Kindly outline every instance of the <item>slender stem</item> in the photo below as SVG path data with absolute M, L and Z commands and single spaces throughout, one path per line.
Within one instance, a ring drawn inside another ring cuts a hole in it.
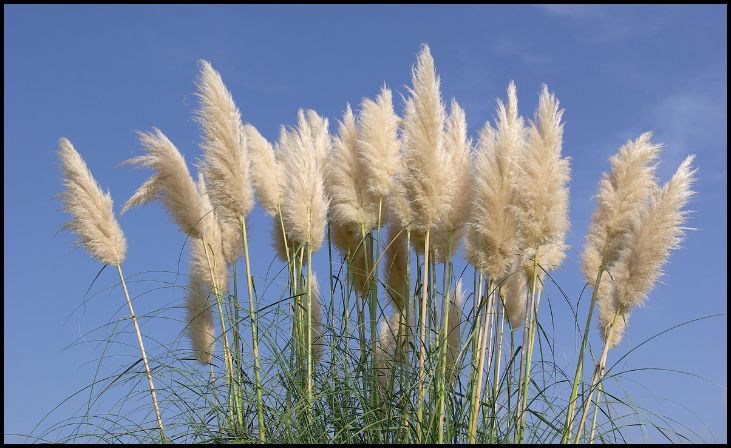
M 226 375 L 227 389 L 229 397 L 233 397 L 233 406 L 229 405 L 229 412 L 232 419 L 236 406 L 236 399 L 235 388 L 233 382 L 233 376 L 234 372 L 231 357 L 226 327 L 226 320 L 222 304 L 222 297 L 217 280 L 214 274 L 214 267 L 209 252 L 209 248 L 204 236 L 202 241 L 211 279 L 218 310 L 223 342 L 224 364 Z
M 474 444 L 476 440 L 476 431 L 480 402 L 481 402 L 483 374 L 485 363 L 485 355 L 487 346 L 488 324 L 490 320 L 489 312 L 492 304 L 493 298 L 490 294 L 490 283 L 488 279 L 486 282 L 486 290 L 488 301 L 482 321 L 479 348 L 478 368 L 476 374 L 476 382 L 471 411 L 471 416 L 468 431 L 468 443 Z
M 525 372 L 522 385 L 522 401 L 520 417 L 520 426 L 518 443 L 522 442 L 525 426 L 525 409 L 527 405 L 528 387 L 529 387 L 532 356 L 534 344 L 534 340 L 537 323 L 537 317 L 541 294 L 541 286 L 537 284 L 539 264 L 536 256 L 533 257 L 533 273 L 530 288 L 531 295 L 530 306 L 530 314 L 531 318 L 529 323 L 528 334 L 528 343 L 526 355 Z
M 589 440 L 589 444 L 593 444 L 595 437 L 597 417 L 599 409 L 600 404 L 600 400 L 603 392 L 603 381 L 600 381 L 599 383 L 597 395 L 595 402 L 595 406 L 593 415 L 592 419 L 590 439 Z
M 401 331 L 405 331 L 404 342 L 401 347 L 402 353 L 402 358 L 408 366 L 410 344 L 411 339 L 411 322 L 410 313 L 411 308 L 410 275 L 411 264 L 410 255 L 410 227 L 406 227 L 407 240 L 406 249 L 406 260 L 405 283 L 403 300 L 404 308 L 401 315 L 404 316 L 404 324 Z M 405 386 L 405 381 L 407 372 L 404 368 L 401 373 L 400 378 L 401 383 L 402 413 L 401 423 L 402 443 L 408 443 L 408 410 L 409 394 Z M 402 336 L 400 332 L 399 336 Z
M 247 290 L 249 305 L 249 312 L 251 320 L 251 328 L 254 362 L 254 368 L 255 384 L 259 430 L 259 442 L 265 443 L 265 430 L 263 410 L 262 390 L 260 374 L 257 322 L 256 308 L 254 303 L 252 279 L 249 254 L 247 232 L 245 218 L 241 216 L 241 227 L 246 268 L 247 282 Z
M 504 298 L 502 292 L 502 287 L 498 287 L 495 305 L 497 308 L 495 316 L 496 340 L 495 350 L 494 352 L 495 362 L 493 374 L 493 383 L 492 398 L 491 402 L 492 406 L 492 427 L 490 432 L 491 436 L 496 431 L 497 425 L 497 405 L 496 405 L 499 393 L 500 368 L 502 352 L 504 319 Z
M 607 355 L 610 347 L 609 344 L 609 338 L 607 338 L 605 342 L 599 362 L 595 367 L 595 371 L 593 376 L 588 398 L 584 402 L 584 407 L 574 443 L 578 443 L 584 427 L 591 403 L 593 393 L 597 386 L 597 383 L 603 375 Z M 609 335 L 616 320 L 619 315 L 620 309 L 618 308 L 615 313 L 609 327 L 608 331 Z M 598 400 L 596 405 L 598 407 Z
M 424 403 L 425 391 L 424 387 L 426 346 L 426 320 L 427 298 L 427 290 L 426 283 L 428 282 L 429 250 L 429 243 L 430 231 L 428 228 L 425 235 L 425 242 L 423 276 L 424 285 L 422 287 L 422 298 L 420 320 L 420 343 L 419 364 L 418 387 L 417 429 L 417 443 L 423 443 L 423 423 Z
M 308 409 L 310 412 L 313 402 L 312 378 L 313 374 L 313 359 L 312 352 L 313 348 L 312 343 L 312 265 L 311 261 L 312 247 L 308 242 L 307 247 L 307 310 L 307 387 Z
M 576 405 L 576 401 L 578 393 L 578 385 L 582 375 L 582 371 L 584 354 L 587 343 L 590 326 L 594 308 L 598 297 L 599 286 L 604 270 L 603 262 L 599 268 L 594 286 L 589 310 L 586 322 L 581 346 L 577 363 L 577 365 L 567 412 L 565 427 L 561 443 L 568 443 L 571 438 L 573 419 L 573 413 Z
M 128 291 L 121 267 L 121 263 L 117 263 L 116 266 L 123 288 L 128 307 L 130 312 L 138 342 L 148 382 L 154 410 L 160 433 L 162 442 L 167 443 L 155 390 L 145 350 L 141 333 Z

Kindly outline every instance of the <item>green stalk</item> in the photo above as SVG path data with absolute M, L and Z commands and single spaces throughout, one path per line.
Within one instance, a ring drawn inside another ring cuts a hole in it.
M 489 317 L 489 313 L 493 299 L 489 292 L 490 286 L 489 279 L 486 282 L 486 289 L 488 301 L 484 313 L 484 317 L 481 323 L 481 330 L 479 344 L 479 348 L 478 367 L 476 373 L 476 379 L 470 414 L 470 419 L 468 429 L 468 443 L 474 444 L 476 440 L 476 430 L 481 398 L 483 374 L 485 363 L 485 354 L 487 346 L 487 340 Z M 482 304 L 483 299 L 480 291 L 480 299 Z M 480 279 L 480 289 L 483 282 Z
M 568 443 L 571 438 L 573 419 L 573 413 L 575 408 L 578 391 L 578 386 L 582 373 L 583 361 L 585 349 L 587 344 L 589 331 L 594 308 L 598 297 L 598 291 L 604 268 L 603 260 L 598 271 L 592 294 L 590 306 L 586 322 L 581 346 L 577 363 L 577 365 L 567 412 L 565 427 L 561 443 Z M 605 259 L 603 255 L 602 260 Z
M 531 313 L 530 325 L 528 329 L 528 344 L 526 356 L 525 370 L 525 374 L 523 378 L 522 390 L 522 401 L 520 418 L 519 443 L 522 442 L 525 425 L 525 409 L 527 405 L 527 399 L 532 357 L 537 321 L 537 317 L 541 294 L 541 289 L 536 290 L 537 285 L 539 264 L 536 256 L 533 256 L 533 274 L 530 287 L 531 295 L 530 307 Z
M 213 285 L 214 293 L 219 313 L 219 319 L 221 327 L 223 343 L 224 360 L 224 364 L 226 375 L 227 390 L 229 395 L 235 397 L 234 385 L 232 380 L 233 376 L 233 369 L 227 334 L 225 326 L 226 319 L 223 311 L 222 300 L 222 296 L 214 274 L 212 262 L 209 253 L 208 245 L 203 237 L 202 241 L 211 278 Z M 233 410 L 229 401 L 229 417 L 233 419 L 234 408 Z M 237 407 L 235 398 L 233 408 Z
M 254 303 L 252 279 L 250 265 L 247 234 L 245 218 L 241 216 L 241 225 L 244 253 L 246 266 L 247 286 L 247 291 L 249 303 L 249 312 L 251 320 L 251 329 L 254 360 L 254 368 L 255 384 L 259 430 L 259 439 L 260 443 L 265 443 L 265 430 L 263 410 L 262 389 L 260 374 L 258 342 L 257 321 L 256 309 Z
M 422 287 L 422 296 L 420 326 L 420 343 L 419 364 L 418 387 L 417 429 L 417 443 L 423 443 L 423 423 L 424 405 L 425 391 L 424 387 L 426 346 L 426 318 L 427 296 L 427 288 L 425 283 Z M 425 235 L 424 266 L 423 281 L 428 282 L 429 250 L 429 242 L 430 232 L 428 228 Z
M 502 287 L 500 286 L 497 291 L 497 299 L 496 304 L 497 310 L 495 317 L 496 340 L 494 354 L 495 360 L 493 378 L 492 398 L 491 402 L 492 408 L 492 427 L 490 432 L 491 438 L 497 428 L 497 402 L 499 391 L 500 368 L 502 352 L 504 319 L 504 298 L 502 292 Z
M 603 392 L 603 381 L 600 381 L 599 384 L 597 395 L 595 402 L 595 406 L 593 415 L 592 419 L 590 439 L 589 440 L 589 444 L 593 444 L 595 436 L 597 417 L 599 409 L 600 404 L 600 400 Z
M 155 390 L 142 338 L 140 329 L 133 308 L 121 267 L 121 263 L 116 263 L 117 270 L 120 278 L 125 295 L 126 301 L 130 312 L 138 342 L 147 378 L 154 409 L 162 443 L 167 443 Z
M 609 348 L 609 338 L 605 342 L 599 363 L 595 366 L 595 370 L 589 392 L 589 396 L 584 402 L 584 407 L 574 443 L 578 443 L 583 430 L 588 413 L 594 391 L 597 387 L 597 383 L 603 375 L 607 356 Z M 615 313 L 609 328 L 608 332 L 611 333 L 612 328 L 619 314 L 620 309 L 618 308 Z
M 449 327 L 449 315 L 451 302 L 450 293 L 451 286 L 450 269 L 450 258 L 444 261 L 443 280 L 443 299 L 444 303 L 442 313 L 442 337 L 440 355 L 440 364 L 441 368 L 439 380 L 437 422 L 437 431 L 438 443 L 442 445 L 444 438 L 444 434 L 443 430 L 445 397 L 447 381 L 446 359 L 447 351 L 447 342 Z M 448 243 L 447 254 L 451 253 L 451 235 Z
M 402 347 L 403 352 L 402 356 L 405 361 L 403 365 L 409 365 L 409 343 L 411 339 L 410 312 L 411 306 L 410 281 L 410 226 L 405 229 L 407 234 L 406 255 L 406 263 L 404 300 L 403 301 L 404 305 L 405 323 L 402 328 L 406 333 L 404 339 L 405 343 Z M 402 435 L 401 443 L 407 443 L 408 421 L 407 415 L 408 405 L 408 392 L 406 392 L 405 379 L 407 371 L 402 368 L 400 376 L 401 403 L 402 407 L 401 427 L 400 431 Z M 401 333 L 398 334 L 401 338 Z

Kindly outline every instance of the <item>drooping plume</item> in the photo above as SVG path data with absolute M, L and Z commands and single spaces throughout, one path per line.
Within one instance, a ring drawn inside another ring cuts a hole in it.
M 569 192 L 567 185 L 570 179 L 569 159 L 562 157 L 563 127 L 561 120 L 563 114 L 556 96 L 549 92 L 547 86 L 543 85 L 535 117 L 528 130 L 527 146 L 521 154 L 518 166 L 518 181 L 516 185 L 518 192 L 518 205 L 516 209 L 520 220 L 524 247 L 534 250 L 545 244 L 554 243 L 562 243 L 569 228 L 568 206 Z
M 201 214 L 204 225 L 204 236 L 209 247 L 214 253 L 214 257 L 218 253 L 222 254 L 224 260 L 227 266 L 233 264 L 243 253 L 243 246 L 242 235 L 239 227 L 228 221 L 221 221 L 212 206 L 208 195 L 207 188 L 203 174 L 199 172 L 198 175 L 197 188 L 200 195 Z M 221 262 L 218 269 L 225 269 L 225 267 Z M 227 277 L 221 277 L 219 272 L 219 277 L 224 279 L 224 285 Z
M 127 202 L 122 209 L 123 213 L 131 208 L 142 205 L 155 199 L 159 199 L 173 220 L 184 234 L 196 239 L 201 237 L 203 233 L 202 227 L 203 209 L 200 197 L 183 156 L 175 146 L 159 129 L 153 128 L 152 132 L 138 132 L 138 138 L 146 154 L 128 160 L 122 163 L 135 165 L 152 169 L 156 173 L 142 185 Z
M 399 118 L 393 111 L 391 90 L 384 86 L 375 101 L 364 99 L 361 106 L 360 117 L 361 132 L 357 141 L 358 149 L 357 154 L 364 171 L 364 175 L 368 191 L 376 197 L 386 197 L 391 191 L 394 179 L 399 167 L 400 151 L 400 143 L 398 139 L 398 128 Z
M 389 315 L 388 318 L 381 321 L 378 326 L 378 341 L 375 354 L 376 358 L 377 379 L 382 387 L 387 387 L 393 373 L 394 362 L 401 363 L 407 360 L 408 340 L 408 326 L 403 315 L 400 311 L 394 308 Z
M 406 199 L 412 211 L 413 226 L 425 232 L 435 226 L 451 210 L 451 179 L 443 169 L 447 162 L 447 155 L 444 149 L 444 129 L 445 113 L 439 89 L 439 79 L 435 72 L 433 59 L 428 46 L 424 45 L 418 55 L 416 64 L 412 70 L 412 82 L 413 86 L 410 90 L 411 97 L 407 100 L 403 122 L 404 171 L 403 178 Z
M 480 136 L 476 158 L 471 222 L 476 231 L 479 244 L 484 247 L 485 271 L 494 278 L 502 278 L 514 256 L 519 253 L 520 241 L 520 220 L 517 214 L 517 191 L 515 183 L 518 170 L 517 165 L 525 146 L 523 118 L 518 116 L 516 86 L 511 82 L 507 90 L 507 105 L 498 100 L 497 121 L 497 128 L 493 130 L 489 124 L 485 125 Z
M 471 162 L 471 149 L 472 143 L 467 134 L 467 124 L 464 111 L 455 100 L 452 100 L 449 118 L 447 122 L 444 145 L 447 156 L 447 164 L 443 168 L 453 180 L 450 184 L 451 188 L 452 207 L 437 226 L 434 233 L 434 245 L 438 261 L 445 261 L 453 256 L 461 239 L 463 227 L 469 213 L 472 187 Z
M 348 105 L 339 126 L 339 134 L 334 140 L 331 158 L 326 166 L 325 175 L 325 184 L 327 193 L 330 199 L 330 213 L 332 222 L 352 232 L 360 233 L 362 228 L 367 232 L 376 226 L 377 216 L 377 200 L 373 193 L 367 188 L 367 174 L 358 156 L 358 136 L 359 132 L 351 109 Z
M 596 198 L 597 203 L 586 239 L 582 260 L 582 268 L 586 279 L 591 286 L 595 282 L 600 266 L 604 262 L 605 268 L 610 268 L 619 258 L 621 250 L 626 244 L 633 220 L 648 198 L 657 188 L 654 162 L 658 156 L 661 146 L 649 143 L 652 133 L 648 132 L 641 135 L 637 140 L 629 141 L 621 147 L 618 153 L 610 158 L 612 169 L 609 174 L 603 173 Z
M 615 302 L 614 283 L 610 278 L 605 279 L 603 278 L 599 285 L 597 294 L 598 320 L 597 324 L 601 335 L 610 348 L 617 346 L 621 341 L 625 332 L 630 311 L 625 309 L 619 309 L 619 313 L 615 319 L 615 314 L 617 310 L 617 303 Z
M 213 320 L 211 304 L 208 298 L 208 286 L 199 278 L 195 274 L 191 274 L 189 280 L 189 286 L 187 304 L 187 310 L 188 332 L 196 358 L 203 364 L 207 364 L 211 362 L 214 349 L 214 343 L 215 339 L 214 335 Z
M 313 357 L 316 362 L 321 359 L 326 345 L 326 341 L 324 336 L 322 311 L 321 302 L 321 295 L 317 278 L 313 272 L 312 277 L 312 295 L 311 299 L 312 309 L 312 339 Z
M 227 290 L 228 282 L 228 273 L 226 255 L 224 248 L 220 221 L 212 207 L 207 193 L 203 175 L 199 173 L 198 188 L 200 199 L 200 209 L 202 229 L 202 238 L 194 238 L 190 240 L 191 250 L 191 275 L 195 275 L 211 288 L 217 288 L 221 293 Z M 228 241 L 227 245 L 234 244 Z M 205 240 L 205 247 L 202 240 Z
M 508 277 L 504 280 L 505 302 L 505 311 L 506 317 L 512 329 L 518 328 L 524 323 L 526 310 L 527 296 L 527 292 L 526 288 L 527 284 L 526 277 L 524 270 L 516 269 L 512 265 Z
M 249 171 L 249 160 L 246 137 L 239 110 L 219 75 L 207 61 L 201 61 L 201 71 L 197 86 L 201 104 L 197 114 L 197 119 L 202 126 L 204 137 L 202 144 L 204 159 L 201 167 L 207 183 L 210 199 L 221 220 L 228 221 L 235 225 L 240 226 L 243 220 L 253 207 L 253 194 Z
M 385 272 L 386 282 L 386 294 L 398 310 L 404 310 L 405 295 L 409 289 L 406 277 L 408 249 L 407 242 L 406 230 L 392 223 L 388 227 L 387 241 L 385 241 L 384 258 L 385 260 L 383 268 Z
M 58 154 L 60 159 L 65 190 L 59 195 L 62 201 L 64 211 L 71 215 L 71 219 L 63 227 L 78 235 L 77 245 L 85 248 L 93 258 L 107 264 L 114 264 L 121 263 L 126 257 L 126 240 L 113 212 L 113 203 L 110 193 L 104 193 L 96 182 L 83 159 L 66 138 L 60 138 Z
M 328 209 L 328 200 L 325 195 L 322 167 L 318 161 L 322 150 L 315 145 L 325 145 L 323 138 L 314 138 L 310 125 L 305 124 L 300 128 L 291 131 L 280 149 L 283 173 L 286 173 L 283 192 L 282 214 L 288 238 L 301 243 L 309 243 L 314 251 L 318 250 L 323 241 Z
M 453 381 L 457 376 L 459 372 L 459 366 L 457 363 L 457 357 L 459 353 L 461 341 L 461 337 L 460 330 L 463 318 L 462 313 L 462 309 L 464 301 L 464 296 L 462 288 L 462 278 L 457 281 L 454 291 L 450 292 L 451 299 L 449 314 L 447 342 L 447 363 L 450 380 Z

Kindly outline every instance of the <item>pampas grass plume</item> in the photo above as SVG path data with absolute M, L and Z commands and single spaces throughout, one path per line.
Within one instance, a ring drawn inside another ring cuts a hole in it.
M 59 194 L 62 201 L 64 211 L 71 215 L 71 220 L 64 224 L 64 228 L 70 230 L 78 235 L 77 244 L 87 250 L 92 257 L 106 264 L 117 264 L 122 262 L 126 255 L 126 239 L 114 215 L 111 194 L 103 192 L 89 170 L 86 164 L 69 140 L 62 137 L 59 141 L 58 155 L 60 159 L 65 191 Z
M 203 233 L 201 229 L 202 205 L 198 192 L 188 170 L 184 157 L 170 140 L 158 129 L 154 128 L 150 133 L 138 132 L 138 138 L 147 154 L 127 160 L 122 164 L 131 164 L 152 169 L 156 173 L 142 185 L 125 204 L 121 211 L 125 212 L 133 207 L 142 205 L 154 199 L 160 199 L 173 220 L 185 235 L 190 235 L 194 238 L 200 238 Z
M 253 125 L 245 124 L 245 130 L 251 163 L 251 175 L 256 194 L 262 206 L 270 216 L 276 217 L 282 201 L 282 191 L 283 173 L 280 164 L 276 158 L 275 152 L 272 144 L 263 137 Z
M 384 197 L 388 195 L 392 188 L 394 177 L 399 167 L 400 151 L 400 143 L 398 139 L 398 128 L 399 118 L 393 111 L 391 90 L 384 86 L 381 90 L 375 101 L 368 99 L 363 100 L 360 113 L 360 125 L 361 129 L 358 141 L 358 156 L 363 169 L 368 191 L 377 197 Z
M 219 73 L 215 71 L 207 61 L 201 61 L 201 70 L 197 85 L 201 104 L 197 114 L 197 119 L 202 127 L 204 135 L 202 146 L 204 154 L 202 169 L 208 184 L 210 199 L 220 218 L 238 225 L 253 207 L 253 193 L 250 180 L 246 135 L 241 122 L 241 115 L 230 93 L 224 84 Z
M 206 364 L 210 363 L 212 359 L 213 349 L 215 339 L 214 335 L 213 320 L 211 305 L 208 298 L 208 289 L 204 282 L 195 274 L 190 274 L 187 306 L 188 333 L 196 357 L 201 363 Z

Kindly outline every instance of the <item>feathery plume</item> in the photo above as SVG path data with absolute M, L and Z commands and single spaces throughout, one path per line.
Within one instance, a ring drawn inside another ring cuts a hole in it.
M 203 208 L 196 186 L 188 170 L 184 157 L 170 140 L 159 129 L 153 128 L 152 132 L 138 132 L 138 139 L 147 154 L 127 160 L 122 164 L 130 164 L 150 168 L 155 171 L 154 175 L 143 184 L 124 205 L 123 213 L 133 207 L 142 205 L 154 199 L 160 199 L 167 211 L 183 233 L 194 238 L 200 238 L 203 233 L 201 229 L 202 212 Z
M 610 158 L 612 169 L 609 174 L 603 173 L 597 195 L 597 203 L 586 239 L 582 261 L 582 269 L 588 283 L 593 286 L 602 261 L 606 269 L 610 268 L 617 260 L 630 232 L 633 219 L 651 194 L 657 190 L 654 163 L 662 146 L 649 143 L 653 133 L 648 132 L 641 135 L 637 140 L 629 141 L 621 147 L 618 153 Z
M 103 192 L 89 170 L 83 159 L 66 138 L 60 138 L 58 154 L 60 159 L 65 191 L 59 194 L 62 201 L 64 211 L 71 215 L 71 220 L 64 224 L 64 228 L 70 230 L 78 235 L 77 245 L 85 248 L 93 258 L 107 264 L 117 264 L 122 262 L 126 255 L 126 240 L 113 212 L 113 202 L 110 194 Z
M 223 82 L 219 73 L 214 70 L 209 62 L 202 60 L 200 77 L 197 82 L 198 92 L 201 102 L 200 108 L 197 112 L 197 119 L 202 127 L 204 135 L 202 146 L 204 154 L 202 169 L 208 186 L 210 199 L 220 218 L 238 226 L 253 207 L 253 193 L 249 175 L 249 159 L 245 132 L 241 120 L 241 114 L 232 97 Z
M 314 110 L 310 109 L 303 111 L 301 108 L 298 112 L 298 130 L 301 137 L 310 141 L 313 154 L 319 167 L 323 167 L 329 155 L 331 148 L 331 141 L 328 129 L 328 118 L 320 117 Z
M 654 285 L 658 277 L 662 275 L 662 268 L 668 257 L 670 250 L 678 248 L 684 237 L 684 224 L 689 212 L 682 209 L 694 193 L 691 189 L 696 171 L 691 166 L 694 156 L 690 155 L 683 161 L 674 175 L 662 188 L 651 197 L 650 202 L 632 221 L 630 233 L 630 243 L 623 250 L 618 268 L 613 273 L 616 286 L 614 292 L 617 303 L 625 310 L 641 305 Z
M 408 250 L 406 234 L 406 230 L 399 227 L 392 222 L 388 227 L 388 233 L 384 256 L 385 258 L 384 270 L 386 271 L 386 291 L 388 296 L 399 311 L 403 310 L 405 301 L 404 295 L 409 286 L 406 282 L 406 275 Z
M 398 139 L 398 128 L 399 118 L 393 111 L 391 90 L 384 86 L 381 90 L 375 101 L 365 98 L 362 103 L 360 114 L 360 123 L 361 129 L 360 136 L 357 141 L 358 149 L 357 154 L 364 171 L 368 191 L 376 197 L 386 197 L 391 191 L 394 177 L 399 167 L 400 151 L 400 143 Z
M 393 308 L 387 319 L 381 321 L 378 326 L 378 342 L 376 348 L 376 362 L 377 378 L 382 387 L 387 387 L 391 377 L 394 365 L 394 361 L 398 363 L 406 361 L 405 355 L 407 348 L 407 337 L 408 333 L 406 329 L 410 326 L 404 321 L 403 314 L 397 309 Z M 401 325 L 401 337 L 399 342 L 399 329 Z
M 542 244 L 537 250 L 531 249 L 527 249 L 522 263 L 524 268 L 526 279 L 530 282 L 534 274 L 533 269 L 533 258 L 535 257 L 538 261 L 538 265 L 536 270 L 537 280 L 536 288 L 540 290 L 546 272 L 549 272 L 559 267 L 562 263 L 566 256 L 566 250 L 570 247 L 561 241 Z
M 196 357 L 201 363 L 206 364 L 210 363 L 212 359 L 213 349 L 215 339 L 214 335 L 213 320 L 211 304 L 208 298 L 208 288 L 198 276 L 192 273 L 189 278 L 189 286 L 187 306 L 188 333 Z
M 515 183 L 517 163 L 525 145 L 523 118 L 518 116 L 516 87 L 511 81 L 507 90 L 508 97 L 507 105 L 498 100 L 497 128 L 493 130 L 488 122 L 481 131 L 476 159 L 472 211 L 471 221 L 478 235 L 480 246 L 485 246 L 484 259 L 486 272 L 495 279 L 504 275 L 513 257 L 518 253 L 520 245 L 519 220 L 516 210 L 517 193 Z
M 327 219 L 328 203 L 325 193 L 321 166 L 318 162 L 318 151 L 309 126 L 301 124 L 301 128 L 291 131 L 280 149 L 283 172 L 287 173 L 284 183 L 282 207 L 282 215 L 285 225 L 287 236 L 298 242 L 311 244 L 313 251 L 318 250 L 322 243 Z
M 416 64 L 412 70 L 412 80 L 413 88 L 409 89 L 411 96 L 406 102 L 406 108 L 403 120 L 404 172 L 403 180 L 405 184 L 406 198 L 412 209 L 413 226 L 425 232 L 435 226 L 451 209 L 451 180 L 443 169 L 447 162 L 447 156 L 443 146 L 445 113 L 439 89 L 440 82 L 435 72 L 433 59 L 428 46 L 424 45 L 418 55 Z
M 620 309 L 619 313 L 615 319 L 618 304 L 614 300 L 615 296 L 614 292 L 615 282 L 609 278 L 600 282 L 597 295 L 598 317 L 598 328 L 603 339 L 607 344 L 610 349 L 616 346 L 620 343 L 625 332 L 630 312 L 626 309 Z
M 221 225 L 216 213 L 212 208 L 207 192 L 203 174 L 198 175 L 198 190 L 200 197 L 200 211 L 202 226 L 202 238 L 191 239 L 191 273 L 196 276 L 212 288 L 216 287 L 219 292 L 227 291 L 228 282 L 228 273 L 226 256 L 224 252 Z M 208 246 L 204 246 L 203 239 Z M 208 248 L 208 257 L 205 255 Z
M 217 240 L 209 243 L 214 249 L 219 248 L 227 265 L 232 265 L 243 253 L 243 245 L 241 231 L 236 226 L 229 222 L 219 220 L 210 202 L 205 181 L 203 174 L 199 172 L 198 175 L 197 187 L 201 198 L 201 214 L 206 227 L 204 227 L 206 240 L 215 240 L 220 233 L 220 245 Z
M 283 174 L 280 163 L 277 159 L 273 146 L 261 135 L 255 127 L 249 124 L 244 125 L 251 162 L 251 174 L 253 183 L 257 197 L 262 206 L 270 216 L 276 217 L 282 201 L 282 190 Z
M 339 126 L 339 135 L 334 139 L 332 156 L 325 168 L 325 182 L 326 190 L 330 199 L 330 209 L 331 221 L 341 227 L 347 227 L 353 232 L 360 233 L 361 227 L 368 231 L 376 226 L 377 216 L 377 200 L 373 193 L 367 189 L 366 184 L 367 174 L 358 158 L 358 129 L 351 109 L 348 105 Z
M 450 185 L 453 190 L 450 194 L 453 199 L 451 209 L 437 227 L 434 233 L 434 246 L 438 261 L 444 261 L 452 257 L 459 244 L 463 227 L 470 208 L 471 191 L 472 187 L 471 168 L 471 140 L 467 135 L 467 124 L 464 111 L 455 100 L 452 100 L 449 118 L 447 122 L 444 145 L 447 156 L 447 164 L 443 168 L 453 180 Z
M 518 164 L 517 201 L 517 210 L 521 225 L 524 247 L 534 249 L 546 243 L 563 241 L 569 227 L 568 207 L 569 195 L 568 184 L 570 177 L 569 159 L 561 157 L 563 137 L 563 125 L 561 121 L 563 112 L 555 95 L 549 92 L 548 87 L 544 84 L 540 95 L 535 117 L 528 130 L 527 144 Z

